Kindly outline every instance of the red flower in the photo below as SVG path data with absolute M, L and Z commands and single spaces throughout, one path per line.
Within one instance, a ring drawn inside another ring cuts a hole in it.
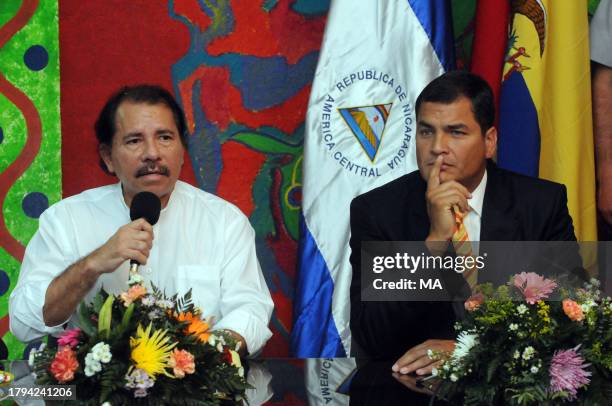
M 223 353 L 223 358 L 227 363 L 231 365 L 232 363 L 232 356 L 229 350 L 229 349 L 226 348 Z
M 70 381 L 74 379 L 74 373 L 80 364 L 77 361 L 75 352 L 70 347 L 66 346 L 61 348 L 55 355 L 50 367 L 50 371 L 58 382 L 63 383 Z

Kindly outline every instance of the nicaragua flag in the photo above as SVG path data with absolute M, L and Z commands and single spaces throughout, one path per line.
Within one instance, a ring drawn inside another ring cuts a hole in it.
M 443 0 L 361 0 L 334 0 L 331 5 L 326 29 L 308 107 L 304 148 L 303 177 L 303 196 L 299 267 L 294 306 L 294 324 L 291 337 L 291 351 L 297 357 L 343 357 L 350 354 L 349 291 L 352 271 L 349 262 L 349 205 L 354 197 L 416 169 L 414 146 L 415 121 L 414 102 L 424 86 L 454 65 L 450 2 Z
M 522 2 L 513 2 L 510 8 L 510 29 L 503 71 L 500 107 L 500 131 L 498 151 L 498 163 L 502 167 L 526 174 L 562 183 L 567 186 L 569 208 L 578 240 L 587 241 L 596 241 L 595 167 L 593 150 L 588 20 L 587 5 L 584 1 L 529 0 Z M 592 258 L 585 258 L 585 263 L 592 263 Z

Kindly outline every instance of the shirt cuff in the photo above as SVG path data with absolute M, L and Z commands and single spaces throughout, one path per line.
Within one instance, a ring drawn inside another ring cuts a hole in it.
M 239 334 L 245 339 L 249 356 L 253 355 L 260 351 L 265 344 L 272 335 L 266 323 L 244 310 L 237 309 L 229 313 L 213 326 L 213 330 L 220 330 L 224 329 L 231 330 Z

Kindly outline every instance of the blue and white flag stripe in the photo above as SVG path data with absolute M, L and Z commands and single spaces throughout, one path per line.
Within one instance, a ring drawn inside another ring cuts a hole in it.
M 448 2 L 441 0 L 399 0 L 375 1 L 334 0 L 331 5 L 323 43 L 308 107 L 304 146 L 302 223 L 298 279 L 294 301 L 294 323 L 291 339 L 291 349 L 294 355 L 302 357 L 340 357 L 350 354 L 349 291 L 352 271 L 349 262 L 349 209 L 351 200 L 356 196 L 416 169 L 414 146 L 415 121 L 414 102 L 424 86 L 451 66 L 453 59 L 452 29 Z M 351 129 L 342 118 L 338 109 L 352 107 L 376 106 L 392 104 L 375 159 L 371 161 Z

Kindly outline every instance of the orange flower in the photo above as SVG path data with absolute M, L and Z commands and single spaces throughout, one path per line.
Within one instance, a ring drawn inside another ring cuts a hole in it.
M 125 292 L 120 295 L 126 307 L 130 305 L 133 302 L 142 297 L 146 295 L 146 288 L 140 284 L 136 284 L 129 288 L 127 292 Z
M 76 358 L 76 354 L 68 345 L 60 349 L 56 354 L 50 366 L 50 370 L 53 376 L 61 383 L 65 383 L 74 379 L 74 371 L 78 368 L 79 364 Z
M 168 365 L 173 368 L 174 375 L 178 378 L 183 378 L 187 374 L 191 374 L 195 372 L 194 356 L 186 350 L 179 350 L 175 348 L 171 354 L 169 360 Z
M 207 342 L 210 335 L 208 331 L 210 327 L 208 323 L 200 319 L 198 315 L 193 315 L 190 311 L 185 313 L 175 314 L 175 318 L 179 321 L 188 321 L 189 324 L 184 331 L 187 335 L 188 334 L 196 335 L 200 342 Z
M 562 303 L 564 312 L 571 320 L 576 321 L 582 321 L 584 318 L 584 314 L 580 305 L 574 301 L 570 299 L 565 299 Z

